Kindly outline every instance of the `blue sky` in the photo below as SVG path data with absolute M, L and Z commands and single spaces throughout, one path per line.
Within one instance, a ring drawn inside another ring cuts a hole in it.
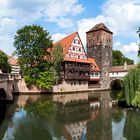
M 84 45 L 86 45 L 86 37 L 85 32 L 92 28 L 96 23 L 104 22 L 108 26 L 110 30 L 114 32 L 113 38 L 113 49 L 117 49 L 123 51 L 124 55 L 136 61 L 137 63 L 138 40 L 138 36 L 136 32 L 140 24 L 140 0 L 64 0 L 5 0 L 0 0 L 0 49 L 4 51 L 5 53 L 10 54 L 14 51 L 13 43 L 15 34 L 18 29 L 26 25 L 37 24 L 43 26 L 47 30 L 48 30 L 54 41 L 56 41 L 69 34 L 73 32 L 78 31 Z

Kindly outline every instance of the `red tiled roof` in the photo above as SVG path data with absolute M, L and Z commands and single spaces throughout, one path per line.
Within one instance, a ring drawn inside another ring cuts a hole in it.
M 92 66 L 91 71 L 100 71 L 100 70 L 94 58 L 88 58 L 88 60 L 91 64 L 93 67 Z
M 104 30 L 112 34 L 114 33 L 112 32 L 106 27 L 104 23 L 100 23 L 98 24 L 97 24 L 92 28 L 88 31 L 87 30 L 87 34 L 89 32 L 100 30 Z
M 127 65 L 125 69 L 125 66 L 116 66 L 112 67 L 110 71 L 113 72 L 121 72 L 130 71 L 128 70 L 133 69 L 137 67 L 137 65 L 136 64 L 132 65 Z
M 67 36 L 59 41 L 55 43 L 54 42 L 54 46 L 61 45 L 63 48 L 63 53 L 65 56 L 73 40 L 77 33 L 78 35 L 78 32 L 75 32 Z
M 87 59 L 84 59 L 72 58 L 64 57 L 64 60 L 67 61 L 77 62 L 84 63 L 90 63 L 88 64 L 92 63 Z
M 15 58 L 11 56 L 8 56 L 9 61 L 8 59 L 9 64 L 14 65 L 18 65 L 18 59 Z

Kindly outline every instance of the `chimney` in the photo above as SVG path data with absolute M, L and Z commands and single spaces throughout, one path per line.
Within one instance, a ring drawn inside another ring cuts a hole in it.
M 127 62 L 125 62 L 124 65 L 124 70 L 128 69 L 127 68 Z

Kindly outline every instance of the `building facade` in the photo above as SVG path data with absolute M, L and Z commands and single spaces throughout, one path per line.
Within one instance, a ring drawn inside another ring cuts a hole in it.
M 63 63 L 63 78 L 61 84 L 54 86 L 54 91 L 65 91 L 63 92 L 70 91 L 75 91 L 84 90 L 88 90 L 88 84 L 90 77 L 90 73 L 91 65 L 92 61 L 87 57 L 87 54 L 84 48 L 80 38 L 78 32 L 74 32 L 61 40 L 54 44 L 54 47 L 57 47 L 57 45 L 60 45 L 63 49 L 64 62 Z M 96 65 L 95 63 L 92 65 Z
M 109 88 L 110 81 L 109 76 L 109 72 L 112 65 L 112 35 L 113 33 L 102 23 L 95 25 L 94 27 L 87 32 L 86 31 L 87 39 L 87 53 L 88 55 L 96 60 L 98 67 L 99 65 L 101 77 L 100 84 L 102 88 Z
M 18 59 L 15 58 L 11 56 L 8 56 L 8 61 L 11 66 L 11 74 L 14 75 L 19 75 L 20 71 L 20 67 L 18 63 Z

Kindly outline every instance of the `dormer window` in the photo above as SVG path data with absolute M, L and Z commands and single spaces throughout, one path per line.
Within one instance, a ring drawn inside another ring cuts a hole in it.
M 78 44 L 80 44 L 78 40 L 76 38 L 75 40 L 74 38 L 73 43 Z

